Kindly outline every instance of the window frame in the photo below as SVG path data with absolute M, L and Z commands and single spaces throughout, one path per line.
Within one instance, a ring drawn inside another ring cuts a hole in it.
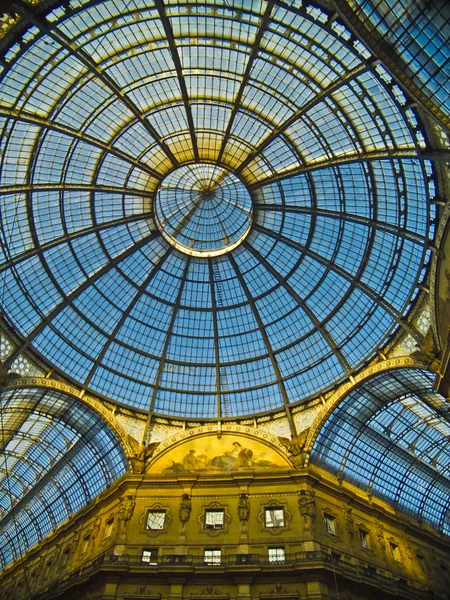
M 282 502 L 278 499 L 274 499 L 267 502 L 261 503 L 257 518 L 260 524 L 261 531 L 276 536 L 291 529 L 291 526 L 293 517 L 291 511 L 289 510 L 287 502 Z M 272 519 L 273 525 L 267 519 L 268 515 L 277 510 L 283 510 L 283 524 L 277 523 L 277 519 Z
M 203 554 L 203 561 L 205 565 L 210 566 L 218 566 L 222 564 L 222 550 L 219 548 L 205 548 Z M 212 554 L 211 555 L 210 559 L 207 559 L 207 553 L 217 553 L 216 555 Z
M 90 534 L 86 534 L 82 539 L 81 549 L 80 554 L 85 554 L 88 552 L 90 544 L 91 539 L 91 535 Z
M 232 519 L 227 506 L 220 504 L 217 502 L 212 502 L 207 505 L 203 505 L 200 512 L 197 517 L 197 521 L 199 529 L 199 533 L 206 534 L 211 537 L 219 536 L 223 533 L 228 533 L 230 524 Z M 206 522 L 208 513 L 215 513 L 221 512 L 223 516 L 222 526 L 218 527 L 208 526 Z
M 392 559 L 397 563 L 401 563 L 402 562 L 402 558 L 399 544 L 394 540 L 389 540 L 389 546 L 391 554 Z
M 371 547 L 370 534 L 368 530 L 362 527 L 358 528 L 359 533 L 359 537 L 360 545 L 361 549 L 366 550 L 371 550 Z
M 158 563 L 158 549 L 156 548 L 143 548 L 141 556 L 141 563 L 142 563 L 148 566 L 156 566 Z M 149 553 L 148 560 L 146 560 L 145 553 Z
M 113 517 L 106 521 L 105 526 L 103 538 L 105 540 L 111 537 L 113 532 L 115 520 L 114 517 Z
M 265 506 L 264 509 L 264 526 L 269 529 L 277 529 L 282 528 L 286 526 L 286 516 L 284 507 L 280 506 Z M 282 511 L 282 523 L 278 524 L 272 519 L 273 524 L 268 523 L 268 514 L 276 512 L 275 511 Z
M 217 508 L 206 508 L 204 512 L 204 528 L 208 530 L 223 530 L 225 526 L 225 510 L 222 508 Z M 221 522 L 208 523 L 208 515 L 221 515 Z
M 282 564 L 286 562 L 286 556 L 285 547 L 283 546 L 279 546 L 277 547 L 268 547 L 268 562 L 271 564 Z M 275 551 L 275 555 L 271 558 L 271 552 Z
M 139 518 L 140 529 L 140 533 L 152 538 L 163 534 L 167 534 L 172 521 L 170 507 L 155 502 L 154 504 L 145 506 L 142 511 Z M 156 513 L 164 513 L 165 516 L 162 528 L 149 528 L 148 525 L 149 516 Z
M 324 512 L 323 516 L 324 520 L 325 532 L 326 534 L 336 539 L 338 531 L 337 526 L 337 521 L 336 517 L 332 514 L 327 512 Z
M 164 509 L 149 509 L 146 514 L 145 525 L 146 530 L 154 532 L 160 532 L 165 530 L 166 526 L 167 511 Z M 151 515 L 163 515 L 162 527 L 153 527 L 149 526 L 149 519 Z

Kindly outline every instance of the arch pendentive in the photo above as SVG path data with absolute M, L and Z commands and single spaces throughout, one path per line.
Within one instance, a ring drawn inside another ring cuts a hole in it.
M 127 461 L 120 443 L 106 424 L 93 410 L 75 398 L 55 390 L 31 388 L 4 391 L 0 398 L 1 440 L 0 477 L 0 568 L 4 568 L 37 543 L 124 473 L 127 469 Z
M 321 430 L 312 451 L 310 462 L 331 471 L 342 480 L 366 490 L 368 494 L 384 499 L 398 508 L 448 534 L 450 530 L 450 428 L 445 400 L 432 389 L 434 374 L 418 369 L 405 369 L 400 371 L 381 373 L 352 390 L 347 397 L 333 412 Z

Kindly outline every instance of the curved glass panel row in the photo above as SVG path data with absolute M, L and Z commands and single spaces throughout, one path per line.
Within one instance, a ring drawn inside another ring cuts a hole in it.
M 394 372 L 390 371 L 376 376 L 354 389 L 334 411 L 321 430 L 311 454 L 311 462 L 330 471 L 343 480 L 364 489 L 369 494 L 383 499 L 403 511 L 449 535 L 450 527 L 450 426 L 446 417 L 447 411 L 445 399 L 433 390 L 433 374 L 418 370 L 404 369 Z
M 405 0 L 398 1 L 393 5 L 385 0 L 356 0 L 355 4 L 359 17 L 364 19 L 369 24 L 370 28 L 374 27 L 394 48 L 410 69 L 413 80 L 425 93 L 435 101 L 446 114 L 450 116 L 450 92 L 448 86 L 450 75 L 450 7 L 446 0 L 434 0 L 430 3 L 412 2 Z
M 2 393 L 0 399 L 1 441 L 0 470 L 0 569 L 4 568 L 23 554 L 89 502 L 127 470 L 127 462 L 121 446 L 109 428 L 94 411 L 76 399 L 56 391 L 37 389 L 19 389 Z
M 432 164 L 419 157 L 425 142 L 414 112 L 382 66 L 376 66 L 366 48 L 338 21 L 314 5 L 256 2 L 165 3 L 165 8 L 145 0 L 79 3 L 47 13 L 48 28 L 30 27 L 21 43 L 7 51 L 0 79 L 1 183 L 0 188 L 3 301 L 6 318 L 25 342 L 75 382 L 96 393 L 134 407 L 159 414 L 212 419 L 270 411 L 326 390 L 361 366 L 387 338 L 407 311 L 424 275 L 433 214 L 428 201 L 435 193 Z M 176 197 L 162 185 L 180 173 L 195 187 L 195 171 L 231 174 L 220 181 L 224 193 L 210 198 L 186 191 Z

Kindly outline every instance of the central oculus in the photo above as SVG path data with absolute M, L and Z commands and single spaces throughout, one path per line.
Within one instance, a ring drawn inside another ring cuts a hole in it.
M 252 221 L 252 200 L 246 187 L 239 178 L 225 168 L 205 163 L 180 166 L 164 178 L 157 191 L 154 210 L 157 225 L 167 241 L 180 251 L 190 255 L 202 257 L 213 257 L 229 252 L 240 244 L 248 234 Z

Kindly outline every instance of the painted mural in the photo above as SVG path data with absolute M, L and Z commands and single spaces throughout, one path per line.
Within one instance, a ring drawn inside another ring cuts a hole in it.
M 282 469 L 290 466 L 286 459 L 271 448 L 260 442 L 243 436 L 229 435 L 224 434 L 219 440 L 216 436 L 201 436 L 195 439 L 191 439 L 169 450 L 155 460 L 149 470 L 154 473 L 175 474 L 191 473 L 224 472 L 248 470 Z

